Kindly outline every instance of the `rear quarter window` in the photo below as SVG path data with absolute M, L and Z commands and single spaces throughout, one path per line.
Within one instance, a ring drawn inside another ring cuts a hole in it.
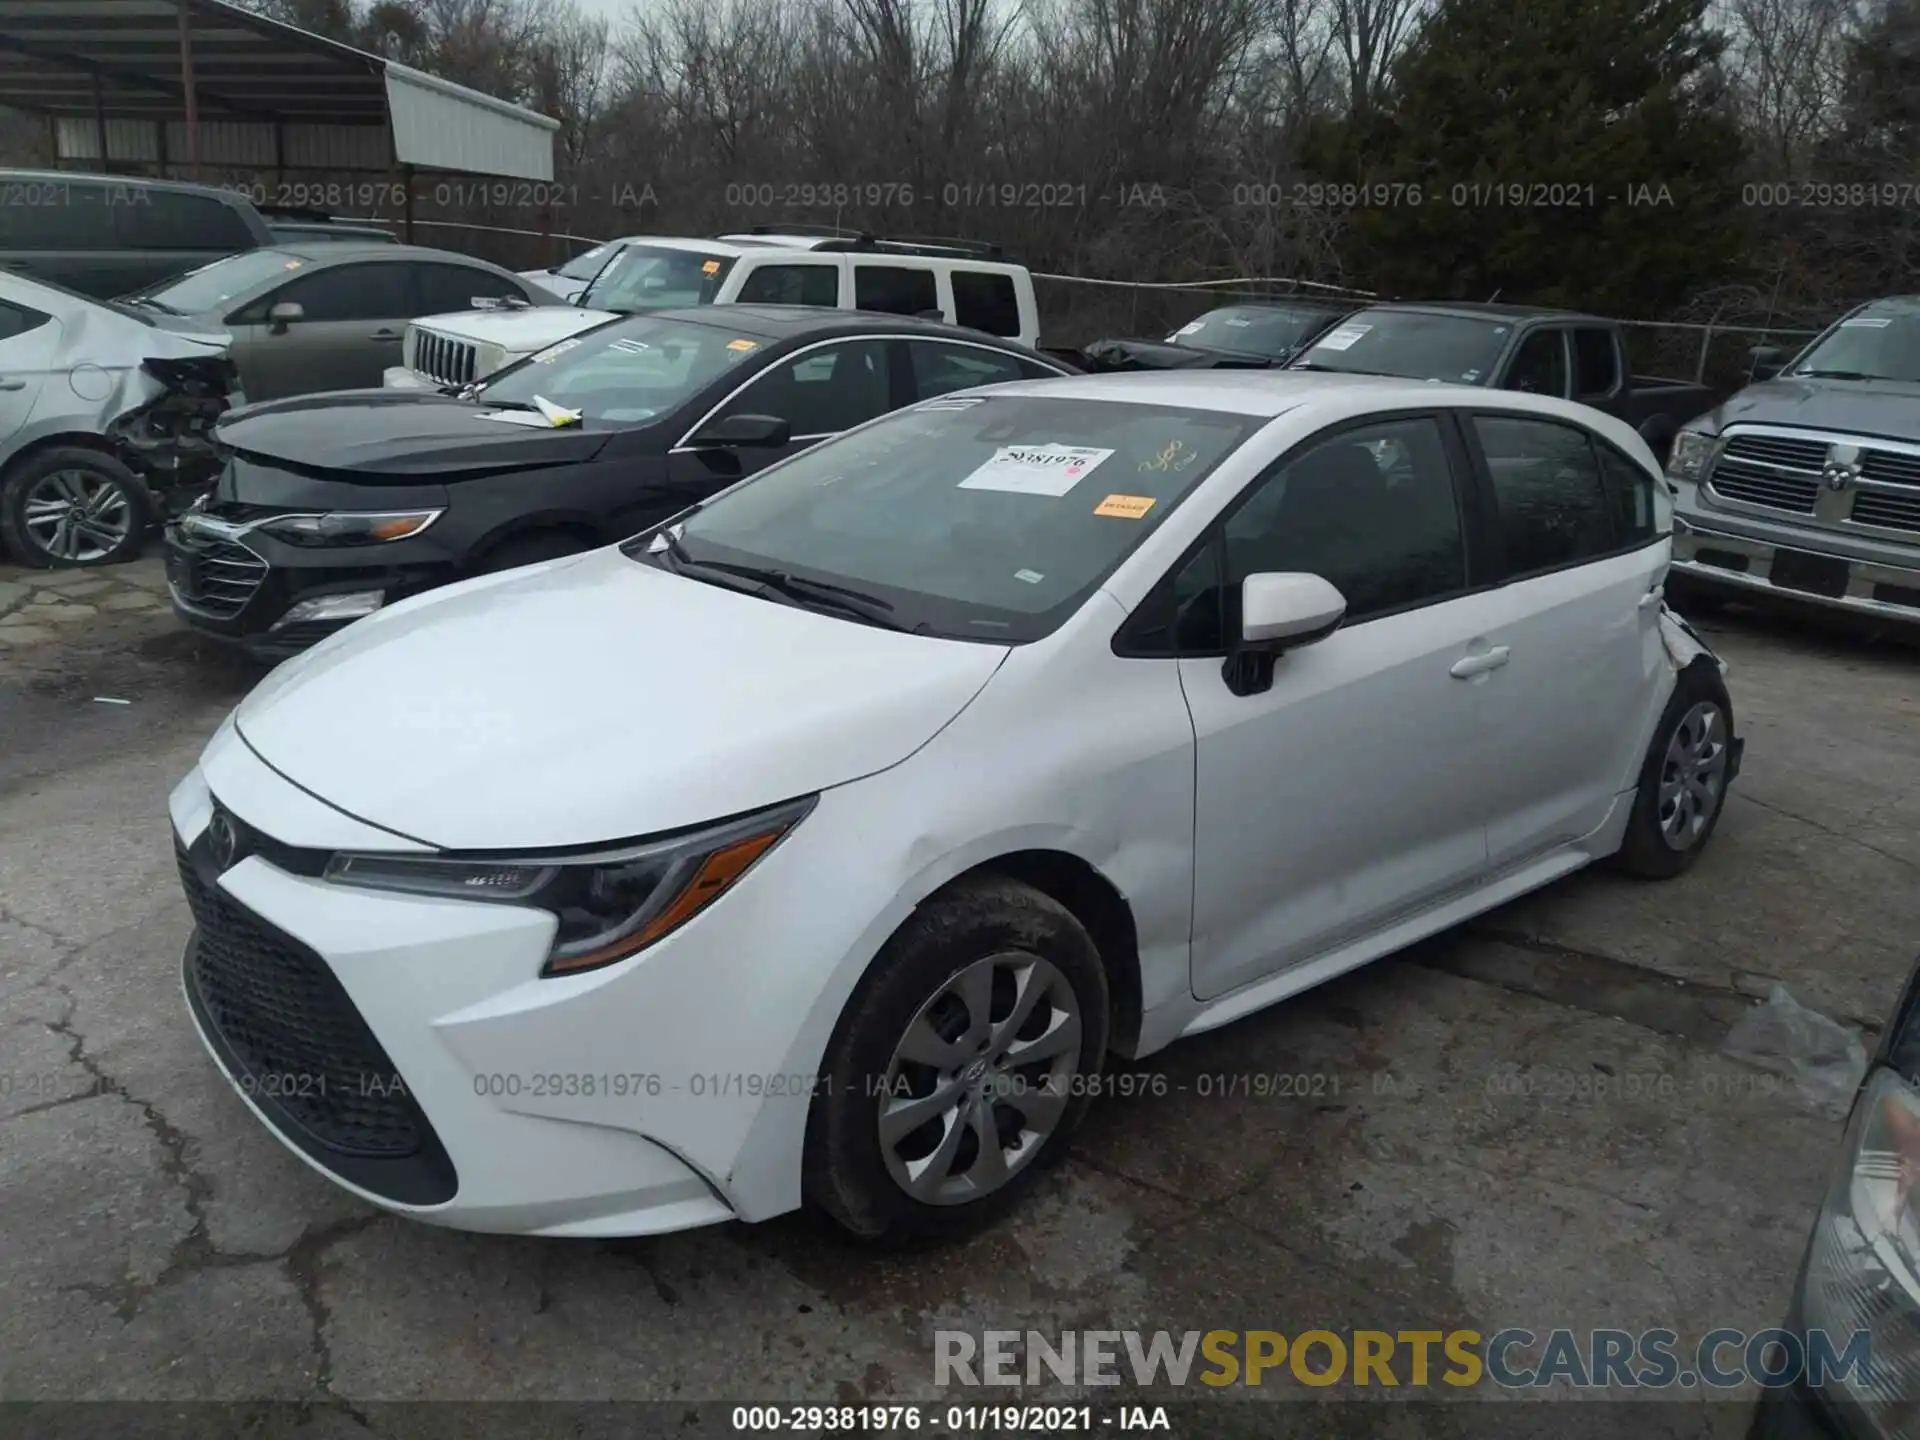
M 950 274 L 956 324 L 1004 337 L 1018 336 L 1022 329 L 1017 290 L 1012 276 L 995 272 L 976 272 L 956 269 Z
M 131 187 L 115 197 L 110 207 L 115 233 L 124 248 L 139 249 L 226 252 L 252 248 L 256 240 L 238 209 L 212 196 Z

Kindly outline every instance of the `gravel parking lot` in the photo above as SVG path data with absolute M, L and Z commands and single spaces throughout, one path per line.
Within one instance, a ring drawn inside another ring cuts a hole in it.
M 1873 1038 L 1920 945 L 1920 696 L 1914 651 L 1784 619 L 1728 618 L 1707 631 L 1725 656 L 1749 759 L 1715 844 L 1691 875 L 1657 887 L 1587 873 L 1284 1006 L 1170 1050 L 1140 1068 L 1167 1081 L 1162 1093 L 1102 1102 L 1072 1156 L 1012 1222 L 972 1242 L 918 1253 L 871 1257 L 807 1217 L 631 1242 L 549 1242 L 453 1234 L 380 1215 L 319 1180 L 255 1123 L 205 1058 L 181 1008 L 176 963 L 189 926 L 166 835 L 165 794 L 257 672 L 180 630 L 155 606 L 112 597 L 156 593 L 151 561 L 105 575 L 110 588 L 45 601 L 30 577 L 0 569 L 0 614 L 40 634 L 0 644 L 0 1188 L 0 1400 L 302 1401 L 292 1420 L 313 1434 L 402 1433 L 381 1402 L 419 1400 L 869 1401 L 931 1396 L 935 1329 L 1588 1328 L 1760 1329 L 1779 1319 L 1839 1130 L 1813 1097 L 1723 1052 L 1727 1028 L 1774 985 Z M 1412 1427 L 1371 1405 L 1288 1407 L 1324 1433 L 1478 1433 L 1478 1391 Z M 1635 1434 L 1739 1435 L 1747 1407 L 1690 1396 L 1631 1422 Z M 1226 1076 L 1314 1076 L 1304 1095 L 1263 1094 Z M 1289 1382 L 1256 1392 L 1269 1400 L 1322 1398 Z

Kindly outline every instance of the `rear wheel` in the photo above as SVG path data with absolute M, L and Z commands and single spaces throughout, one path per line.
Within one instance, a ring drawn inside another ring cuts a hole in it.
M 1104 969 L 1090 936 L 1066 909 L 1038 890 L 1006 878 L 981 877 L 963 882 L 922 905 L 885 946 L 841 1017 L 823 1066 L 823 1083 L 809 1118 L 805 1175 L 808 1197 L 848 1230 L 868 1240 L 892 1241 L 975 1230 L 1004 1214 L 1061 1154 L 1087 1107 L 1108 1045 L 1108 991 Z
M 1731 702 L 1716 665 L 1702 656 L 1682 671 L 1645 758 L 1627 832 L 1614 864 L 1628 873 L 1650 879 L 1669 879 L 1691 868 L 1713 834 L 1722 814 L 1732 770 L 1733 722 Z
M 81 568 L 115 563 L 136 557 L 152 515 L 149 493 L 135 474 L 114 457 L 88 448 L 67 446 L 44 450 L 20 462 L 0 485 L 0 538 L 19 563 L 36 568 Z

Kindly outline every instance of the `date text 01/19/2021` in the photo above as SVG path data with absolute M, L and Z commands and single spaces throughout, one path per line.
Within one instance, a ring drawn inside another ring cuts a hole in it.
M 1087 1405 L 877 1404 L 867 1405 L 741 1405 L 731 1409 L 731 1429 L 737 1432 L 783 1435 L 868 1434 L 920 1434 L 957 1437 L 1017 1435 L 1086 1434 L 1116 1431 L 1171 1431 L 1165 1407 L 1139 1404 L 1097 1407 Z

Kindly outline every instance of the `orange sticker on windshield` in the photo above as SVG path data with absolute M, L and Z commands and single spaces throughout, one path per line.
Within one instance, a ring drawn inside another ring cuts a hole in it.
M 1093 511 L 1094 515 L 1136 519 L 1142 518 L 1157 501 L 1152 497 L 1117 494 L 1110 494 L 1097 505 Z
M 757 348 L 757 342 L 746 339 L 736 339 L 729 342 L 727 346 L 728 350 L 738 352 L 746 352 Z
M 709 275 L 716 274 L 720 268 L 720 261 L 709 259 L 702 264 L 702 273 Z

